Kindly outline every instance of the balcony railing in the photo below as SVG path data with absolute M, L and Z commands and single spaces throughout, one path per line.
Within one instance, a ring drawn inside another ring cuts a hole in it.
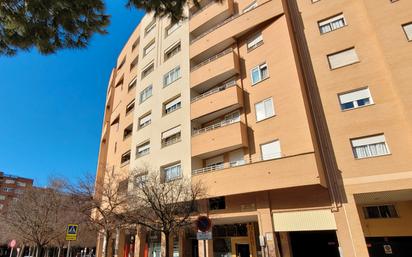
M 201 99 L 211 95 L 217 93 L 221 91 L 223 91 L 229 88 L 237 85 L 237 84 L 236 80 L 231 80 L 227 82 L 220 86 L 215 88 L 195 97 L 191 100 L 191 103 L 195 102 Z
M 192 170 L 192 174 L 194 175 L 208 172 L 220 170 L 230 168 L 246 165 L 270 160 L 279 159 L 286 157 L 283 153 L 276 153 L 276 154 L 269 156 L 268 155 L 264 156 L 264 158 L 260 156 L 258 156 L 251 158 L 247 158 L 235 161 L 228 163 L 213 165 L 206 167 Z M 293 156 L 289 156 L 287 157 L 291 157 Z
M 209 63 L 226 55 L 233 52 L 233 50 L 231 47 L 227 49 L 205 60 L 191 68 L 191 72 L 192 72 Z
M 238 13 L 228 18 L 222 22 L 214 26 L 208 30 L 199 35 L 191 40 L 190 43 L 191 44 L 192 44 L 205 36 L 218 28 L 226 24 L 236 18 L 242 15 L 244 13 Z
M 193 136 L 194 136 L 207 132 L 214 130 L 218 128 L 222 127 L 235 123 L 240 122 L 240 117 L 235 117 L 237 118 L 227 119 L 226 119 L 222 121 L 206 127 L 199 129 L 197 129 L 193 130 L 192 135 Z
M 161 144 L 162 148 L 166 147 L 179 142 L 181 141 L 181 136 L 177 137 L 175 137 L 171 139 L 167 140 L 162 140 Z

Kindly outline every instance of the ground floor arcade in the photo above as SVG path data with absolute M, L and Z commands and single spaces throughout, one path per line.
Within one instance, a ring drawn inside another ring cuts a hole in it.
M 376 183 L 347 180 L 348 184 L 345 188 L 345 200 L 342 206 L 335 210 L 331 208 L 328 190 L 320 186 L 310 186 L 244 194 L 213 198 L 203 202 L 200 209 L 201 214 L 210 216 L 213 226 L 213 239 L 205 242 L 196 240 L 196 232 L 193 227 L 185 228 L 173 237 L 171 247 L 174 257 L 305 257 L 309 256 L 342 257 L 401 257 L 412 256 L 412 182 L 407 180 Z M 165 241 L 160 234 L 131 229 L 120 230 L 109 241 L 109 257 L 161 257 Z M 99 244 L 101 253 L 101 239 Z

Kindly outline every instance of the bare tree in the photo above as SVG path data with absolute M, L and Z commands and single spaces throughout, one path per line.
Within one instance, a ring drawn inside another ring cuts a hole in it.
M 42 249 L 58 237 L 65 233 L 65 226 L 66 220 L 64 219 L 65 215 L 64 200 L 62 195 L 51 188 L 31 188 L 26 190 L 21 196 L 12 203 L 5 216 L 5 218 L 9 225 L 13 233 L 17 234 L 23 240 L 32 243 L 37 247 L 36 252 L 37 257 L 41 254 Z
M 129 201 L 128 210 L 124 216 L 128 223 L 135 224 L 145 227 L 149 230 L 162 233 L 165 238 L 165 257 L 171 257 L 170 244 L 170 237 L 177 234 L 180 229 L 192 224 L 192 216 L 197 209 L 197 200 L 205 196 L 205 190 L 200 183 L 193 185 L 189 179 L 183 178 L 165 182 L 163 177 L 157 172 L 149 172 L 145 171 L 146 175 L 138 176 L 135 178 L 133 190 L 130 191 L 128 197 Z M 142 173 L 141 170 L 136 173 Z
M 103 233 L 104 238 L 103 247 L 103 257 L 107 257 L 108 245 L 108 241 L 116 229 L 126 226 L 128 225 L 119 221 L 119 214 L 125 210 L 127 203 L 127 197 L 122 193 L 124 189 L 121 182 L 121 178 L 112 170 L 106 170 L 104 179 L 96 181 L 94 175 L 87 174 L 73 185 L 69 185 L 68 189 L 72 196 L 74 201 L 78 204 L 78 208 L 85 217 L 89 227 L 100 233 Z

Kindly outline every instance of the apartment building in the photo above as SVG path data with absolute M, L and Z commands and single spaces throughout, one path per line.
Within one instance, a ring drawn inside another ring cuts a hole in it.
M 186 257 L 261 256 L 409 256 L 412 252 L 412 164 L 412 87 L 412 2 L 404 0 L 258 0 L 254 1 L 226 0 L 219 2 L 204 0 L 199 7 L 188 7 L 188 19 L 173 25 L 166 19 L 155 19 L 150 15 L 145 16 L 119 56 L 118 66 L 110 79 L 104 129 L 99 160 L 98 179 L 104 179 L 104 170 L 114 166 L 127 177 L 139 176 L 142 169 L 163 174 L 165 181 L 189 175 L 193 182 L 201 181 L 208 190 L 208 198 L 200 201 L 200 213 L 210 216 L 213 224 L 213 240 L 208 240 L 204 254 L 202 241 L 197 241 L 193 229 L 182 231 L 173 243 L 173 255 Z M 112 255 L 151 257 L 160 256 L 161 238 L 157 235 L 124 231 Z M 137 84 L 127 93 L 118 88 L 119 81 L 131 81 L 135 76 Z M 124 123 L 125 107 L 136 98 L 130 121 Z M 140 55 L 136 69 L 121 71 L 121 63 L 133 63 Z M 129 141 L 119 138 L 130 125 L 132 129 Z M 115 132 L 112 124 L 120 114 L 120 129 Z M 133 190 L 133 184 L 129 179 L 128 190 Z M 116 153 L 116 143 L 121 151 Z M 169 37 L 170 27 L 174 32 Z
M 0 212 L 6 211 L 7 208 L 10 203 L 21 194 L 23 193 L 25 189 L 31 187 L 33 184 L 33 180 L 28 178 L 25 178 L 8 174 L 4 174 L 6 173 L 0 171 Z

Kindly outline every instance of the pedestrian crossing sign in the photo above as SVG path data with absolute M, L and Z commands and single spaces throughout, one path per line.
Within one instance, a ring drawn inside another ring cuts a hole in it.
M 67 225 L 66 236 L 66 241 L 75 241 L 77 240 L 78 228 L 78 224 L 69 224 Z

